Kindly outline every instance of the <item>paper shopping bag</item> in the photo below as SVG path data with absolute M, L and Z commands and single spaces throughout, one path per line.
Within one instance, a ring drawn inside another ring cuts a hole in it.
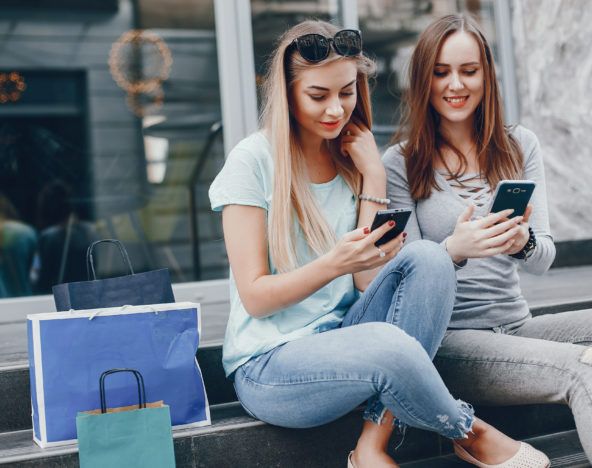
M 122 243 L 115 239 L 105 239 L 92 243 L 88 248 L 86 261 L 89 280 L 56 285 L 52 288 L 57 311 L 81 310 L 128 305 L 140 305 L 175 302 L 169 273 L 168 269 L 161 269 L 138 273 L 134 273 L 129 257 Z M 94 264 L 93 250 L 99 243 L 108 243 L 116 245 L 119 249 L 123 260 L 131 273 L 127 275 L 113 278 L 97 279 Z
M 41 447 L 76 443 L 76 416 L 78 412 L 92 410 L 100 407 L 95 383 L 105 369 L 120 368 L 135 368 L 143 375 L 152 400 L 161 400 L 170 407 L 171 420 L 174 427 L 192 427 L 210 424 L 210 414 L 202 375 L 195 356 L 198 348 L 201 323 L 199 305 L 191 303 L 177 303 L 124 307 L 28 315 L 29 357 L 34 439 Z M 110 391 L 111 406 L 121 407 L 130 405 L 129 383 L 119 383 L 120 376 L 114 376 Z
M 103 373 L 100 378 L 99 389 L 102 409 L 78 414 L 76 420 L 79 448 L 80 468 L 175 468 L 175 461 L 169 407 L 160 402 L 147 404 L 145 385 L 141 374 L 135 369 L 112 369 Z M 106 376 L 118 373 L 130 373 L 135 377 L 138 389 L 138 405 L 109 409 L 106 403 L 105 380 Z

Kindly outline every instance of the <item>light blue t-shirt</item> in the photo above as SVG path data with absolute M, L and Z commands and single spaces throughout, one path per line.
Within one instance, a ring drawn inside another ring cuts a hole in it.
M 351 274 L 340 276 L 301 302 L 281 310 L 266 318 L 254 318 L 247 313 L 240 299 L 234 279 L 230 271 L 230 315 L 226 331 L 223 352 L 223 365 L 228 376 L 245 362 L 282 344 L 293 340 L 339 326 L 345 313 L 358 297 Z M 224 206 L 232 204 L 256 206 L 269 211 L 272 202 L 273 166 L 270 143 L 261 131 L 244 139 L 230 152 L 224 166 L 211 185 L 209 192 L 212 209 L 220 212 Z M 356 227 L 357 215 L 354 196 L 342 177 L 339 175 L 330 181 L 322 184 L 311 184 L 312 191 L 325 218 L 338 239 Z M 303 265 L 315 259 L 315 255 L 311 252 L 297 223 L 296 228 L 296 255 Z M 273 275 L 277 272 L 270 259 L 270 270 Z M 286 204 L 290 200 L 281 200 Z

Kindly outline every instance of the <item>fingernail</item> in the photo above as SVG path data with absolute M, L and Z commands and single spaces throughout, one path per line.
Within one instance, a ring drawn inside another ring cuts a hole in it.
M 405 232 L 402 233 L 404 240 L 407 236 L 407 233 Z
M 389 220 L 388 223 L 389 226 L 392 227 L 395 225 L 395 221 L 391 220 Z
M 365 227 L 363 230 L 364 234 L 368 234 L 370 233 L 370 229 L 369 227 Z

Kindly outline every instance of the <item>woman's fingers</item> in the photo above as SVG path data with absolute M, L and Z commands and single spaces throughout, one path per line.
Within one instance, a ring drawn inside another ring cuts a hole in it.
M 513 240 L 516 236 L 520 234 L 520 226 L 516 226 L 512 228 L 497 236 L 486 239 L 485 244 L 486 248 L 495 248 L 502 245 L 506 244 L 508 241 Z
M 397 235 L 397 236 L 381 246 L 381 249 L 387 253 L 391 253 L 393 251 L 401 248 L 403 244 L 406 234 L 402 232 L 401 233 Z
M 475 208 L 474 204 L 470 204 L 459 216 L 457 220 L 457 223 L 466 222 L 470 221 L 474 212 Z
M 501 245 L 496 247 L 493 247 L 485 251 L 485 256 L 490 257 L 488 256 L 493 256 L 504 253 L 512 247 L 514 243 L 515 242 L 513 238 L 512 238 Z
M 514 211 L 513 209 L 508 209 L 499 212 L 490 214 L 482 218 L 477 221 L 477 226 L 481 228 L 487 228 L 504 220 L 510 216 Z
M 529 203 L 527 206 L 527 207 L 523 216 L 523 222 L 528 223 L 528 222 L 533 210 L 533 205 Z
M 501 234 L 514 227 L 522 221 L 522 217 L 516 217 L 496 224 L 491 227 L 484 229 L 485 238 L 492 238 Z
M 366 239 L 367 244 L 374 244 L 387 232 L 395 226 L 395 222 L 388 221 L 377 228 L 368 235 Z
M 343 235 L 342 239 L 346 241 L 359 241 L 367 237 L 370 233 L 370 228 L 366 226 L 367 227 L 361 227 L 347 233 Z

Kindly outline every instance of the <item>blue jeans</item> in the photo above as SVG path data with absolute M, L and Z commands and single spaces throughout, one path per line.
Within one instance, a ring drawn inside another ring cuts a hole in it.
M 368 399 L 364 418 L 379 423 L 387 408 L 403 424 L 434 431 L 451 438 L 462 438 L 472 425 L 473 411 L 469 405 L 452 397 L 431 362 L 446 331 L 452 311 L 456 288 L 455 272 L 449 256 L 439 245 L 429 241 L 417 241 L 408 245 L 386 265 L 347 313 L 341 327 L 286 343 L 245 363 L 235 373 L 235 389 L 242 404 L 252 416 L 274 425 L 296 428 L 312 427 L 330 422 L 346 414 Z

